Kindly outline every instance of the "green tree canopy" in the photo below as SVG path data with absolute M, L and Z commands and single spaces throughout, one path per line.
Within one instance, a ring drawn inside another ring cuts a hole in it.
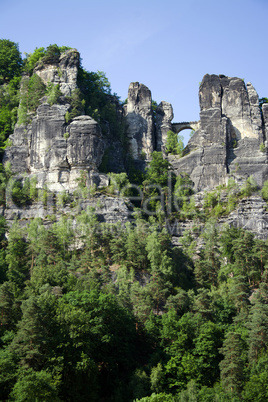
M 184 147 L 183 140 L 183 136 L 177 134 L 170 130 L 167 133 L 166 149 L 167 153 L 171 153 L 173 155 L 182 155 L 182 152 Z
M 0 84 L 2 84 L 9 81 L 16 76 L 20 75 L 22 63 L 21 53 L 19 52 L 19 48 L 18 44 L 6 39 L 1 39 L 0 42 Z
M 162 186 L 166 186 L 168 182 L 168 173 L 170 166 L 168 160 L 163 158 L 162 152 L 153 151 L 152 156 L 152 160 L 151 160 L 148 168 L 147 169 L 146 176 L 146 180 L 153 184 L 158 184 Z

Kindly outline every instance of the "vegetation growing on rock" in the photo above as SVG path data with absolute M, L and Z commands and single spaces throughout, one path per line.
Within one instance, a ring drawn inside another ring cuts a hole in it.
M 252 233 L 229 223 L 228 218 L 241 202 L 257 198 L 263 214 L 268 197 L 267 180 L 261 187 L 250 173 L 242 177 L 244 167 L 228 173 L 229 182 L 196 194 L 193 179 L 199 178 L 201 173 L 192 174 L 192 169 L 178 170 L 185 162 L 184 158 L 175 158 L 181 152 L 176 133 L 169 131 L 173 108 L 165 102 L 158 109 L 147 87 L 134 83 L 131 87 L 127 122 L 139 123 L 137 132 L 124 128 L 121 105 L 117 96 L 112 94 L 109 82 L 103 72 L 88 72 L 78 65 L 77 88 L 65 88 L 60 80 L 64 71 L 58 69 L 58 62 L 69 48 L 55 45 L 37 49 L 22 62 L 16 43 L 2 40 L 0 44 L 0 145 L 3 151 L 13 146 L 8 137 L 13 131 L 18 116 L 20 144 L 14 146 L 14 154 L 19 153 L 29 138 L 34 141 L 32 118 L 46 125 L 49 116 L 58 122 L 59 135 L 46 138 L 50 145 L 43 155 L 45 172 L 56 150 L 60 153 L 57 178 L 62 176 L 61 191 L 48 188 L 49 182 L 40 189 L 37 175 L 27 171 L 14 173 L 9 162 L 0 166 L 0 203 L 4 212 L 15 211 L 8 222 L 0 216 L 0 400 L 37 401 L 206 401 L 267 400 L 268 344 L 268 277 L 268 244 Z M 130 139 L 134 150 L 139 134 L 144 142 L 137 147 L 137 153 L 125 159 L 125 171 L 109 171 L 109 155 L 127 154 Z M 216 157 L 203 145 L 202 152 L 211 162 L 204 171 L 219 166 L 217 158 L 226 162 L 227 149 L 219 138 L 216 142 Z M 226 77 L 206 76 L 201 85 L 202 92 L 228 87 L 230 79 Z M 167 133 L 166 151 L 175 155 L 173 165 L 159 149 L 164 145 L 161 141 L 153 149 L 153 132 L 157 126 L 158 138 Z M 79 153 L 75 191 L 68 191 L 65 178 Z M 46 63 L 54 68 L 58 81 L 45 83 L 37 73 Z M 47 211 L 44 218 L 14 219 L 14 215 L 21 216 L 33 207 Z M 26 159 L 33 158 L 34 162 L 28 167 L 39 173 L 36 148 L 25 150 Z M 104 201 L 114 206 L 114 222 L 105 222 Z M 102 167 L 108 175 L 99 175 L 97 165 L 105 147 L 106 152 Z M 214 180 L 212 172 L 202 173 L 203 186 Z M 39 110 L 44 120 L 37 120 L 35 114 L 41 98 L 43 103 Z M 121 223 L 123 206 L 132 215 Z M 208 114 L 202 113 L 203 130 L 211 111 L 207 103 Z M 240 80 L 234 78 L 233 83 L 245 93 Z M 210 139 L 216 138 L 218 126 L 213 128 Z M 137 100 L 136 93 L 143 97 L 143 108 Z M 54 126 L 48 126 L 48 132 L 54 134 Z M 225 119 L 218 113 L 216 123 Z M 73 62 L 79 62 L 76 51 Z M 199 157 L 196 148 L 191 154 Z M 81 144 L 72 140 L 80 138 Z M 215 98 L 207 96 L 207 102 Z M 102 187 L 102 178 L 107 184 Z

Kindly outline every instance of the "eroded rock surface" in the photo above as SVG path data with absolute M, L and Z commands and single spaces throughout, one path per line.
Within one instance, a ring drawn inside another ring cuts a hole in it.
M 199 92 L 200 110 L 200 127 L 190 140 L 183 158 L 169 157 L 177 173 L 184 171 L 190 174 L 197 190 L 211 189 L 226 182 L 231 175 L 238 181 L 242 181 L 252 175 L 260 186 L 268 178 L 267 161 L 267 148 L 259 149 L 265 141 L 265 130 L 258 103 L 258 96 L 254 88 L 249 82 L 246 86 L 242 79 L 213 75 L 205 75 L 201 84 Z
M 183 157 L 169 155 L 168 158 L 177 174 L 184 172 L 189 174 L 201 199 L 204 191 L 213 189 L 220 184 L 226 183 L 231 176 L 239 183 L 243 183 L 249 176 L 253 176 L 260 187 L 268 177 L 267 141 L 268 129 L 268 105 L 264 104 L 261 115 L 258 95 L 250 82 L 246 85 L 242 79 L 213 75 L 205 75 L 201 84 L 199 93 L 200 107 L 200 122 L 192 122 L 197 129 L 185 150 Z M 50 194 L 62 192 L 73 193 L 81 176 L 81 171 L 86 172 L 87 185 L 109 186 L 109 177 L 98 172 L 105 150 L 109 150 L 107 164 L 112 171 L 120 172 L 125 170 L 123 146 L 118 136 L 111 135 L 108 122 L 103 134 L 98 123 L 88 116 L 79 116 L 67 124 L 64 117 L 71 106 L 65 101 L 50 107 L 45 96 L 28 126 L 16 126 L 14 134 L 10 136 L 13 145 L 5 150 L 4 163 L 9 161 L 14 172 L 21 176 L 37 177 L 37 186 L 41 188 L 45 186 L 50 190 Z M 129 140 L 130 147 L 129 151 L 137 167 L 144 169 L 154 150 L 165 152 L 165 146 L 168 130 L 180 130 L 183 124 L 188 128 L 191 123 L 172 123 L 173 115 L 172 105 L 163 100 L 153 112 L 151 92 L 145 85 L 135 82 L 130 84 L 127 103 L 124 108 L 124 115 L 126 126 L 125 134 Z M 79 54 L 72 50 L 63 54 L 57 62 L 51 60 L 37 65 L 35 71 L 45 83 L 51 82 L 59 85 L 63 94 L 69 96 L 76 87 L 77 71 L 79 60 Z M 260 238 L 265 238 L 268 225 L 268 215 L 265 202 L 259 197 L 255 197 L 241 201 L 238 208 L 220 222 L 242 227 L 251 231 Z M 99 218 L 107 222 L 128 221 L 131 217 L 131 213 L 125 202 L 116 197 L 109 197 L 99 193 L 89 200 L 82 200 L 79 205 L 80 211 L 89 207 L 95 207 Z M 9 222 L 16 218 L 28 220 L 37 215 L 44 219 L 55 211 L 55 199 L 50 204 L 45 206 L 39 201 L 25 208 L 10 204 L 5 211 L 5 216 Z M 185 221 L 177 234 L 181 235 L 184 230 L 191 227 L 191 222 Z M 56 212 L 73 214 L 72 208 L 68 205 Z M 122 122 L 122 105 L 115 105 L 118 112 L 118 118 Z
M 104 149 L 104 144 L 100 127 L 97 122 L 88 116 L 80 116 L 75 118 L 68 126 L 65 122 L 65 114 L 69 105 L 56 105 L 50 106 L 45 103 L 38 108 L 36 115 L 28 126 L 19 126 L 15 128 L 14 134 L 10 137 L 13 145 L 7 148 L 4 157 L 4 163 L 10 161 L 13 171 L 17 173 L 33 175 L 37 177 L 38 187 L 43 187 L 46 185 L 51 191 L 59 191 L 66 190 L 71 191 L 77 187 L 77 179 L 79 178 L 81 171 L 87 171 L 90 183 L 90 178 L 96 171 L 101 162 Z
M 128 101 L 126 107 L 126 130 L 130 143 L 130 151 L 134 159 L 138 159 L 144 155 L 148 159 L 153 151 L 155 150 L 155 142 L 152 103 L 151 91 L 144 85 L 137 82 L 134 82 L 130 84 L 128 92 Z
M 79 62 L 80 57 L 78 52 L 74 49 L 70 49 L 60 55 L 59 60 L 52 60 L 42 61 L 38 63 L 34 70 L 34 71 L 43 81 L 47 85 L 48 83 L 59 84 L 61 92 L 66 96 L 70 96 L 72 92 L 77 86 L 77 77 Z
M 161 101 L 156 110 L 156 150 L 164 152 L 165 150 L 165 145 L 167 138 L 167 132 L 172 129 L 172 125 L 171 121 L 172 121 L 174 116 L 173 113 L 173 109 L 171 104 L 167 102 L 163 101 Z
M 75 219 L 75 217 L 83 211 L 87 211 L 88 208 L 93 208 L 100 221 L 112 224 L 122 223 L 123 225 L 132 219 L 131 214 L 131 210 L 124 199 L 116 197 L 107 196 L 99 193 L 95 194 L 95 196 L 86 199 L 80 198 L 74 207 L 69 203 L 61 207 L 52 196 L 49 197 L 46 205 L 41 201 L 36 202 L 26 207 L 19 207 L 10 199 L 7 206 L 4 211 L 4 215 L 9 225 L 16 219 L 21 220 L 22 224 L 27 224 L 31 219 L 39 217 L 45 222 L 43 223 L 50 225 L 52 220 L 59 220 L 63 214 L 68 215 L 71 219 Z

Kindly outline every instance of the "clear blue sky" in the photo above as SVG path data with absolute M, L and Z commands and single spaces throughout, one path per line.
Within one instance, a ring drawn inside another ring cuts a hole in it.
M 211 0 L 94 0 L 0 0 L 0 38 L 9 39 L 19 44 L 20 51 L 30 53 L 37 47 L 46 47 L 51 44 L 65 45 L 77 48 L 81 55 L 83 67 L 89 71 L 104 71 L 111 84 L 113 92 L 125 100 L 130 82 L 139 81 L 150 88 L 154 100 L 158 103 L 163 100 L 170 102 L 174 110 L 174 122 L 199 120 L 198 87 L 205 73 L 220 74 L 239 77 L 251 82 L 256 89 L 260 97 L 268 97 L 268 32 L 267 28 L 268 14 L 268 0 L 227 0 L 223 1 Z

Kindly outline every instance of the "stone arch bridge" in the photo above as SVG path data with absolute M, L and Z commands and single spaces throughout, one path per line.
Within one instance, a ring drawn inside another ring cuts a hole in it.
M 195 131 L 199 129 L 200 127 L 200 121 L 194 121 L 190 122 L 186 122 L 176 123 L 172 123 L 172 131 L 178 134 L 179 133 L 183 130 L 187 129 L 191 129 Z

